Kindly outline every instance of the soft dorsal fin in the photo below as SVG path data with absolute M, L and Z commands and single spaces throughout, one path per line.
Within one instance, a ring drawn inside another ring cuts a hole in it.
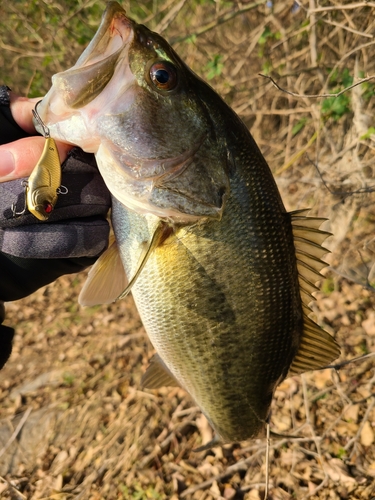
M 80 293 L 78 300 L 79 304 L 83 306 L 92 306 L 100 304 L 106 304 L 114 302 L 118 296 L 127 286 L 127 280 L 115 237 L 111 235 L 108 249 L 102 254 L 91 268 L 86 281 Z
M 308 316 L 311 312 L 309 305 L 314 299 L 312 293 L 318 290 L 315 283 L 322 278 L 321 270 L 328 265 L 320 259 L 329 251 L 321 245 L 331 233 L 318 229 L 326 219 L 322 218 L 307 217 L 308 210 L 300 210 L 291 213 L 291 219 L 297 263 L 298 276 L 303 313 L 303 331 L 298 351 L 291 365 L 289 373 L 295 374 L 324 367 L 337 358 L 340 353 L 339 346 L 333 338 L 312 320 Z
M 141 382 L 141 386 L 145 388 L 152 389 L 156 389 L 162 387 L 177 386 L 179 387 L 180 385 L 172 374 L 159 355 L 155 354 L 150 360 L 150 364 L 142 378 Z
M 156 228 L 154 233 L 149 243 L 145 247 L 144 251 L 141 256 L 139 263 L 134 275 L 131 279 L 126 287 L 122 292 L 115 300 L 119 300 L 123 298 L 130 293 L 131 289 L 135 283 L 153 251 L 159 244 L 162 238 L 164 231 L 166 222 L 160 221 Z

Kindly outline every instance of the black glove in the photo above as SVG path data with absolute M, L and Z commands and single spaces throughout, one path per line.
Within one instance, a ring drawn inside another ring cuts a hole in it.
M 0 302 L 17 300 L 30 294 L 64 274 L 76 273 L 93 264 L 107 246 L 109 234 L 109 226 L 106 216 L 111 204 L 110 195 L 98 171 L 94 156 L 83 152 L 78 148 L 73 148 L 62 166 L 62 185 L 67 189 L 67 193 L 59 195 L 58 201 L 48 221 L 40 221 L 27 211 L 19 217 L 14 216 L 11 208 L 13 204 L 20 213 L 25 206 L 25 189 L 21 179 L 0 184 Z M 18 126 L 10 112 L 7 88 L 3 86 L 0 90 L 0 144 L 30 136 Z M 0 369 L 9 357 L 13 332 L 10 327 L 0 325 Z M 4 318 L 4 310 L 0 304 L 0 324 Z

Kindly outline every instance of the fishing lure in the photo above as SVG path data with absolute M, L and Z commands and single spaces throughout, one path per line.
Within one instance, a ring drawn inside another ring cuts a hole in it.
M 49 130 L 43 122 L 37 112 L 37 107 L 41 100 L 36 105 L 35 110 L 32 111 L 34 118 L 41 126 L 43 135 L 46 140 L 42 154 L 38 162 L 34 168 L 28 180 L 24 182 L 25 190 L 25 207 L 22 212 L 17 212 L 14 204 L 12 207 L 13 215 L 18 216 L 24 214 L 27 208 L 36 218 L 43 221 L 47 220 L 53 211 L 56 204 L 59 194 L 65 194 L 69 191 L 63 186 L 61 186 L 61 164 L 56 144 L 54 139 L 50 137 Z

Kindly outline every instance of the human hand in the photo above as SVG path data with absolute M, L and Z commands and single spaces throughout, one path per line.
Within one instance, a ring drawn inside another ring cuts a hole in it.
M 40 98 L 29 99 L 20 96 L 10 91 L 5 94 L 4 103 L 8 99 L 9 105 L 4 104 L 2 119 L 7 121 L 1 129 L 0 142 L 0 175 L 0 182 L 8 181 L 20 178 L 28 177 L 37 163 L 42 153 L 46 139 L 37 135 L 32 120 L 32 111 Z M 56 141 L 61 163 L 64 162 L 73 146 Z

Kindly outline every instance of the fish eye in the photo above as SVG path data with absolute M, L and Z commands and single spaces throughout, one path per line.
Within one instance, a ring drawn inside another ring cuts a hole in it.
M 155 87 L 160 90 L 171 90 L 175 88 L 177 84 L 177 74 L 175 69 L 170 63 L 164 62 L 156 62 L 150 67 L 149 73 L 151 80 Z

